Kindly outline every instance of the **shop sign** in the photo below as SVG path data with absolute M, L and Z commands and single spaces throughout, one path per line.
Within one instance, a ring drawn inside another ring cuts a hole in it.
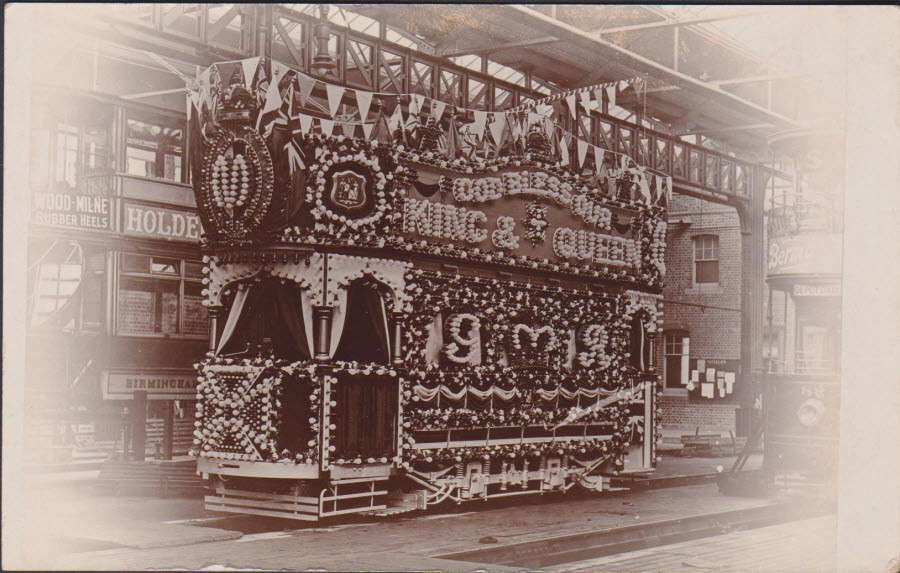
M 807 274 L 827 274 L 840 275 L 842 268 L 842 236 L 824 233 L 813 233 L 793 236 L 784 236 L 771 239 L 769 243 L 767 266 L 767 276 L 771 277 L 780 275 Z
M 103 371 L 103 398 L 110 400 L 122 399 L 126 400 L 133 399 L 135 391 L 145 391 L 149 400 L 191 399 L 195 397 L 197 383 L 196 374 L 188 371 L 136 371 Z
M 58 227 L 104 230 L 110 230 L 110 199 L 103 195 L 91 195 L 79 193 L 55 192 L 35 192 L 33 197 L 32 222 L 36 224 Z
M 793 291 L 794 296 L 841 296 L 841 284 L 822 285 L 794 284 Z
M 199 241 L 202 228 L 199 216 L 194 213 L 169 208 L 155 207 L 126 202 L 124 206 L 124 234 L 129 235 L 195 242 Z

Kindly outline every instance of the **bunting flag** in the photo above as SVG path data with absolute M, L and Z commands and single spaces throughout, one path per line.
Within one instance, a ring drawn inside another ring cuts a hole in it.
M 326 84 L 326 89 L 329 108 L 329 113 L 332 118 L 336 116 L 344 94 L 346 90 L 344 87 L 331 84 Z
M 297 81 L 299 89 L 299 100 L 301 106 L 305 106 L 312 91 L 316 85 L 316 81 L 315 79 L 304 74 L 298 74 L 298 78 Z
M 493 114 L 492 113 L 493 122 L 488 126 L 494 141 L 498 147 L 501 145 L 504 128 L 506 127 L 506 112 L 498 112 Z
M 444 102 L 437 100 L 433 100 L 431 110 L 431 116 L 434 117 L 436 122 L 440 122 L 446 106 Z
M 377 112 L 373 130 L 368 137 L 373 138 L 380 143 L 390 143 L 392 139 L 391 134 L 391 128 L 390 128 L 383 112 L 383 106 Z
M 578 165 L 581 168 L 583 168 L 585 164 L 585 158 L 586 158 L 589 145 L 587 142 L 579 138 L 577 141 Z
M 549 118 L 545 117 L 544 120 L 544 128 L 547 135 L 551 140 L 554 140 L 555 125 L 553 121 Z
M 271 133 L 272 124 L 277 118 L 278 112 L 282 105 L 282 99 L 279 91 L 278 82 L 273 82 L 268 89 L 264 106 L 258 116 L 256 129 L 266 137 Z
M 584 91 L 580 93 L 581 102 L 587 114 L 591 109 L 591 95 L 589 91 Z
M 569 156 L 568 143 L 566 139 L 567 134 L 563 134 L 559 141 L 560 163 L 561 165 L 565 166 L 569 165 L 570 161 Z
M 346 122 L 342 122 L 341 125 L 342 131 L 344 136 L 350 138 L 354 137 L 356 125 L 352 123 Z
M 603 87 L 597 87 L 594 91 L 594 96 L 598 106 L 598 109 L 602 110 L 603 94 Z
M 368 113 L 373 99 L 373 93 L 359 90 L 355 90 L 357 105 L 360 115 L 360 120 L 364 125 L 368 117 Z
M 655 202 L 658 203 L 662 200 L 663 195 L 663 191 L 662 184 L 663 183 L 661 175 L 655 175 L 655 186 L 656 198 Z
M 479 140 L 483 138 L 487 120 L 487 112 L 483 111 L 477 111 L 477 109 L 474 113 L 474 121 L 472 130 L 474 134 Z
M 672 201 L 673 185 L 673 180 L 671 176 L 666 176 L 666 195 L 667 201 Z
M 423 106 L 424 104 L 425 96 L 421 94 L 412 94 L 410 102 L 408 112 L 410 115 L 415 116 L 419 115 L 422 111 Z
M 613 85 L 606 88 L 607 99 L 610 105 L 616 105 L 616 87 L 617 86 Z
M 540 123 L 543 117 L 539 114 L 534 112 L 528 112 L 527 119 L 527 128 L 529 128 L 533 125 Z
M 334 126 L 335 121 L 322 118 L 318 121 L 320 121 L 320 125 L 322 133 L 327 136 L 331 136 L 333 132 Z
M 640 173 L 638 184 L 640 192 L 646 203 L 650 203 L 652 198 L 650 189 L 645 172 L 642 170 Z
M 576 94 L 570 94 L 572 95 L 566 96 L 565 100 L 567 104 L 572 118 L 575 119 L 576 117 Z
M 593 148 L 595 164 L 595 173 L 599 176 L 602 171 L 605 171 L 604 161 L 604 157 L 605 151 L 602 147 L 594 146 Z
M 636 93 L 636 95 L 639 99 L 644 86 L 644 82 L 643 78 L 639 78 L 632 83 L 632 85 Z
M 403 122 L 403 116 L 401 106 L 397 105 L 395 108 L 393 113 L 388 121 L 388 126 L 391 132 L 395 131 L 400 127 Z
M 305 134 L 309 132 L 312 125 L 313 117 L 306 115 L 299 115 L 299 124 L 301 132 Z
M 451 115 L 445 151 L 447 157 L 452 160 L 458 156 L 461 149 L 461 143 L 455 117 Z
M 363 126 L 362 127 L 365 139 L 369 140 L 373 131 L 374 123 L 365 123 L 361 125 Z
M 618 83 L 618 87 L 619 91 L 623 91 L 628 88 L 629 82 L 626 80 L 622 80 Z
M 241 63 L 243 70 L 244 85 L 248 90 L 252 90 L 257 76 L 257 69 L 261 60 L 261 57 L 255 57 L 242 60 Z

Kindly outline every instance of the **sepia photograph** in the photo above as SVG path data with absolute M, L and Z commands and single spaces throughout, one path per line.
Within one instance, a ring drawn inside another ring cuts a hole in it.
M 900 573 L 900 301 L 900 10 L 886 5 L 356 3 L 352 4 L 12 3 L 4 5 L 2 566 L 4 570 L 266 570 L 279 571 Z

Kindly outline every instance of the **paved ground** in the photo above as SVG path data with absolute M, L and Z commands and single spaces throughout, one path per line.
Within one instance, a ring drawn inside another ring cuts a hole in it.
M 746 531 L 726 534 L 714 537 L 674 544 L 602 558 L 571 563 L 552 570 L 562 572 L 601 571 L 670 571 L 720 571 L 800 573 L 827 573 L 835 571 L 836 521 L 833 515 Z
M 29 508 L 25 525 L 25 550 L 30 568 L 103 569 L 130 570 L 163 567 L 196 569 L 217 564 L 232 567 L 343 570 L 485 570 L 485 565 L 437 559 L 438 555 L 483 549 L 492 546 L 479 542 L 490 536 L 499 544 L 530 542 L 554 536 L 583 533 L 704 514 L 768 506 L 781 500 L 724 497 L 713 484 L 637 492 L 609 492 L 602 494 L 530 496 L 431 508 L 428 513 L 376 521 L 359 515 L 319 524 L 267 518 L 209 513 L 200 499 L 165 499 L 111 496 L 93 487 L 95 472 L 82 475 L 49 475 L 29 480 L 26 494 Z M 714 473 L 718 465 L 730 469 L 732 458 L 664 458 L 658 473 L 663 476 Z M 491 571 L 516 570 L 491 565 Z M 759 465 L 752 458 L 747 467 Z

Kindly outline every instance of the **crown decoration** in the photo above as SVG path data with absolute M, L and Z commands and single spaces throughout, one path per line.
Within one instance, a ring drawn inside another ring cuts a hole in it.
M 218 106 L 216 115 L 218 120 L 223 123 L 249 122 L 256 109 L 256 102 L 249 90 L 240 83 L 234 83 L 225 92 Z

